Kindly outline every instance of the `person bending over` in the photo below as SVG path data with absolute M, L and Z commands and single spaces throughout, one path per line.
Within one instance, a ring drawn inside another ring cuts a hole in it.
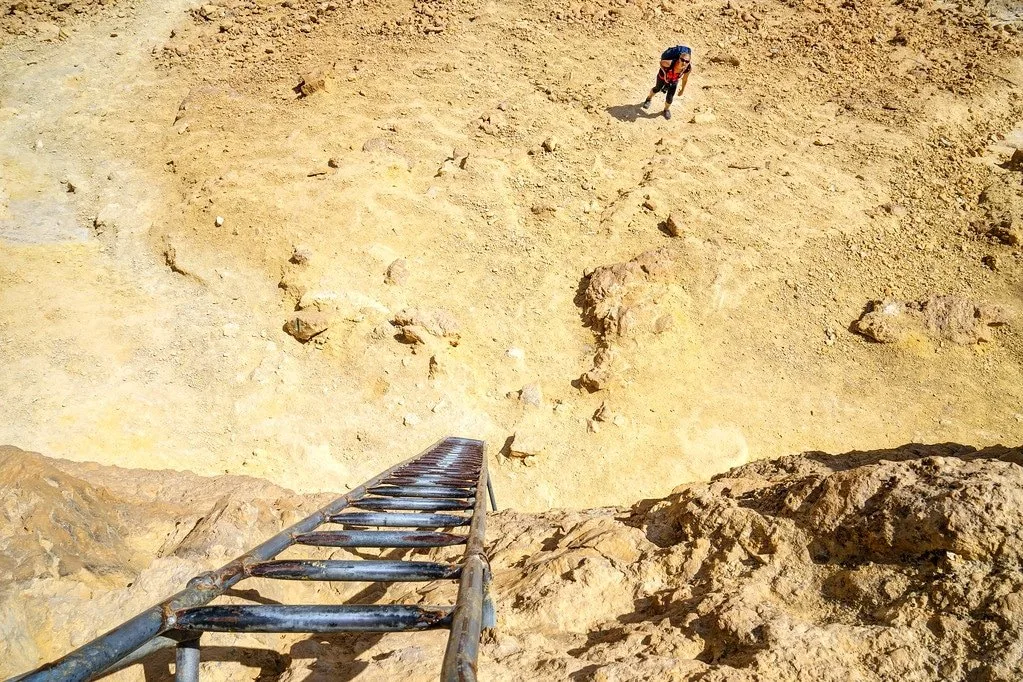
M 666 50 L 662 53 L 655 86 L 641 105 L 643 109 L 648 109 L 655 94 L 659 92 L 665 92 L 665 103 L 662 115 L 667 119 L 671 118 L 670 108 L 674 98 L 677 88 L 681 87 L 678 91 L 679 95 L 683 95 L 692 67 L 692 55 L 690 47 L 677 45 Z

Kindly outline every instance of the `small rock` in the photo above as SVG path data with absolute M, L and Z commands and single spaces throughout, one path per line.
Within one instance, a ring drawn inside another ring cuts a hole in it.
M 671 212 L 669 215 L 665 223 L 665 227 L 669 235 L 673 237 L 682 237 L 683 222 L 681 216 L 678 212 Z
M 449 159 L 443 162 L 436 172 L 435 177 L 444 177 L 452 175 L 458 167 L 453 160 Z
M 497 105 L 498 110 L 502 111 L 506 111 L 508 109 L 508 105 L 506 101 L 503 101 Z
M 60 27 L 54 24 L 43 22 L 41 22 L 36 25 L 36 37 L 41 41 L 51 41 L 58 40 L 61 35 L 61 31 Z
M 545 139 L 542 144 L 542 147 L 545 152 L 552 153 L 556 151 L 559 147 L 559 141 L 554 137 L 552 136 Z
M 606 401 L 603 401 L 594 413 L 592 419 L 598 422 L 603 422 L 609 420 L 611 416 L 610 410 L 607 405 Z
M 240 328 L 238 324 L 234 323 L 226 323 L 222 329 L 223 336 L 227 338 L 235 338 L 238 334 Z
M 416 414 L 412 413 L 406 413 L 403 418 L 403 425 L 410 427 L 414 427 L 418 425 L 421 420 Z
M 717 63 L 726 64 L 737 68 L 741 63 L 740 59 L 736 54 L 720 53 L 710 56 L 709 61 L 713 63 Z
M 392 325 L 399 328 L 399 337 L 409 343 L 426 343 L 428 336 L 446 339 L 451 346 L 458 346 L 460 339 L 459 327 L 457 321 L 448 311 L 441 309 L 418 309 L 413 308 L 400 311 L 391 321 Z
M 507 357 L 517 360 L 525 360 L 525 353 L 523 349 L 515 347 L 507 349 L 506 354 Z
M 98 213 L 93 221 L 93 226 L 98 233 L 111 232 L 116 232 L 117 224 L 117 218 L 120 213 L 120 206 L 116 204 L 106 204 Z
M 302 310 L 292 314 L 283 327 L 284 331 L 303 343 L 307 342 L 327 329 L 329 325 L 329 320 L 326 315 L 314 310 Z
M 690 122 L 696 124 L 708 124 L 716 122 L 716 115 L 711 111 L 705 111 L 694 114 Z
M 985 255 L 981 260 L 982 264 L 986 267 L 993 271 L 997 271 L 999 268 L 999 263 L 997 257 L 994 255 Z
M 329 72 L 321 67 L 308 72 L 301 77 L 298 87 L 299 92 L 303 96 L 307 96 L 326 89 L 328 85 Z
M 223 226 L 224 222 L 224 218 L 221 216 L 216 216 L 215 220 L 214 222 L 216 227 L 220 227 Z
M 519 392 L 519 398 L 524 404 L 540 407 L 542 403 L 542 393 L 540 385 L 536 382 L 525 385 Z
M 908 213 L 908 209 L 903 205 L 896 203 L 886 203 L 881 207 L 888 213 L 896 217 L 905 217 Z
M 530 458 L 539 456 L 544 453 L 545 447 L 544 442 L 536 434 L 517 431 L 513 436 L 512 442 L 509 448 L 509 456 L 522 459 Z
M 375 137 L 367 139 L 362 146 L 362 151 L 369 153 L 382 152 L 391 152 L 396 151 L 394 147 L 389 141 L 384 138 Z
M 658 212 L 660 205 L 657 199 L 653 197 L 649 197 L 644 201 L 643 206 L 644 208 L 652 212 Z
M 305 265 L 311 260 L 312 256 L 311 250 L 308 246 L 302 245 L 293 247 L 293 252 L 289 260 L 291 263 L 299 265 Z
M 437 355 L 432 355 L 429 361 L 428 378 L 434 379 L 444 373 L 443 365 L 441 363 Z
M 599 423 L 593 419 L 589 419 L 587 422 L 587 431 L 591 433 L 599 433 L 601 428 Z
M 328 159 L 327 164 L 329 168 L 335 169 L 339 168 L 340 164 L 339 159 L 332 157 Z
M 615 426 L 619 427 L 623 427 L 628 423 L 624 415 L 618 414 L 613 417 L 612 422 Z
M 415 345 L 424 345 L 428 343 L 429 339 L 429 333 L 422 327 L 415 325 L 404 325 L 399 327 L 397 335 L 402 342 Z
M 399 259 L 393 261 L 386 270 L 385 275 L 385 282 L 389 284 L 400 285 L 407 281 L 409 274 L 405 259 Z
M 813 143 L 816 146 L 832 146 L 836 143 L 835 139 L 828 136 L 824 135 L 816 138 Z
M 1016 148 L 1005 166 L 1010 170 L 1017 171 L 1023 171 L 1023 148 Z

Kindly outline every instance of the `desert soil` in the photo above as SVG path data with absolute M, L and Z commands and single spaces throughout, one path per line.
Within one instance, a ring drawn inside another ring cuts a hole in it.
M 487 439 L 506 532 L 520 522 L 539 535 L 568 517 L 617 519 L 617 512 L 545 510 L 633 505 L 743 465 L 741 473 L 793 452 L 879 451 L 915 443 L 983 448 L 1023 443 L 1023 157 L 1023 10 L 1014 2 L 747 0 L 596 0 L 580 3 L 462 0 L 225 0 L 202 5 L 186 0 L 7 0 L 0 22 L 0 442 L 40 452 L 69 477 L 121 467 L 147 482 L 142 493 L 104 477 L 99 498 L 134 519 L 130 501 L 165 493 L 160 519 L 202 514 L 209 499 L 258 497 L 232 541 L 170 572 L 181 580 L 199 564 L 248 546 L 326 493 L 344 491 L 449 433 Z M 63 557 L 31 539 L 11 569 L 54 599 L 95 597 L 113 622 L 174 581 L 137 582 L 154 565 L 171 565 L 180 538 L 163 526 L 142 532 L 126 521 L 123 532 L 143 534 L 93 567 L 82 536 Z M 694 46 L 694 72 L 669 121 L 637 107 L 652 84 L 658 53 L 679 41 Z M 670 655 L 743 666 L 788 646 L 751 630 L 713 644 L 693 643 L 703 624 Z M 1006 679 L 1019 656 L 980 661 L 974 631 L 957 634 L 955 672 L 923 667 L 919 678 Z M 595 672 L 607 665 L 566 640 L 549 661 L 521 661 L 539 679 Z M 29 488 L 46 479 L 34 456 L 11 454 Z M 9 673 L 37 663 L 83 633 L 25 653 Z M 2 625 L 12 638 L 45 634 L 12 614 Z M 799 579 L 851 581 L 810 566 Z M 5 521 L 15 531 L 25 510 L 11 502 Z M 585 651 L 612 652 L 592 630 Z M 857 624 L 886 619 L 855 605 Z M 849 656 L 881 656 L 874 642 Z M 628 570 L 658 571 L 631 557 Z
M 515 433 L 533 457 L 498 460 L 495 475 L 505 501 L 521 509 L 631 502 L 751 460 L 811 449 L 842 451 L 917 442 L 1012 443 L 1023 434 L 1021 398 L 1020 245 L 990 234 L 1001 214 L 1019 210 L 1019 173 L 1004 167 L 1022 132 L 1018 24 L 971 5 L 827 3 L 460 3 L 154 3 L 138 2 L 57 9 L 20 3 L 4 18 L 0 286 L 3 418 L 0 440 L 59 457 L 138 467 L 253 474 L 301 491 L 339 490 L 449 433 L 486 438 L 496 456 Z M 1008 321 L 981 342 L 959 344 L 921 332 L 881 345 L 850 330 L 869 302 L 949 295 L 1005 309 Z M 667 250 L 671 272 L 611 303 L 641 321 L 611 340 L 588 321 L 580 297 L 592 269 L 629 261 L 656 247 Z M 697 67 L 671 121 L 638 111 L 662 46 L 681 40 L 694 45 Z M 423 343 L 396 340 L 391 320 L 404 309 L 447 316 L 459 328 L 457 347 L 428 334 Z M 325 312 L 330 328 L 304 345 L 282 331 L 296 305 Z M 604 345 L 614 346 L 610 383 L 593 393 L 578 384 Z M 294 90 L 309 73 L 324 88 L 303 97 Z M 982 192 L 1005 183 L 994 215 Z M 390 283 L 384 273 L 399 258 L 406 266 Z M 672 213 L 682 232 L 671 238 L 665 224 Z M 289 263 L 296 246 L 308 262 Z

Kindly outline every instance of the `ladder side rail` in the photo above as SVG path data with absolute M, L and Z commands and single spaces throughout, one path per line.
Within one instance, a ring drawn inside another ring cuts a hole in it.
M 488 484 L 487 449 L 484 444 L 479 477 L 476 488 L 474 512 L 469 530 L 463 568 L 449 637 L 443 661 L 440 679 L 444 682 L 475 682 L 479 647 L 483 624 L 483 615 L 489 569 L 484 546 L 485 525 Z

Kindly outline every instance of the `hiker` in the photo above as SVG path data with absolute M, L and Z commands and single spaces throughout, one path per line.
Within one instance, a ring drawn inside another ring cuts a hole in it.
M 670 109 L 677 87 L 682 84 L 678 94 L 683 94 L 692 68 L 691 63 L 692 55 L 690 47 L 682 45 L 677 45 L 666 50 L 662 53 L 655 86 L 641 105 L 643 109 L 648 109 L 655 94 L 661 91 L 665 92 L 665 103 L 663 113 L 665 119 L 671 119 Z

